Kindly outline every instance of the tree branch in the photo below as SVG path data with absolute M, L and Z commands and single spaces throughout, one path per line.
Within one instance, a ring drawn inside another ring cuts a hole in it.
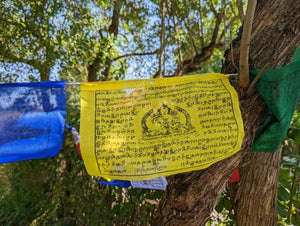
M 186 20 L 188 21 L 185 21 L 184 19 L 184 23 L 186 27 L 186 28 L 188 31 L 190 44 L 191 48 L 190 49 L 191 57 L 192 59 L 194 54 L 193 52 L 193 48 L 194 50 L 196 53 L 196 54 L 200 54 L 199 53 L 198 49 L 193 38 L 193 33 L 190 28 L 191 24 L 190 26 L 190 19 L 189 21 L 188 16 Z
M 118 35 L 119 21 L 121 6 L 122 3 L 121 3 L 117 0 L 114 3 L 114 7 L 113 12 L 111 24 L 109 27 L 109 32 L 110 34 L 114 34 L 116 36 Z
M 223 43 L 215 43 L 215 44 L 207 46 L 208 47 L 202 48 L 201 54 L 199 54 L 193 57 L 193 59 L 185 60 L 181 66 L 177 68 L 174 74 L 174 76 L 181 76 L 187 73 L 198 71 L 201 63 L 204 62 L 210 58 L 212 54 L 213 50 L 217 48 L 217 49 L 222 47 L 223 45 Z
M 215 16 L 217 17 L 218 13 L 215 8 L 214 3 L 210 0 L 207 2 L 207 3 L 209 7 Z
M 157 50 L 152 52 L 138 53 L 133 53 L 127 54 L 120 56 L 117 57 L 112 59 L 111 61 L 114 62 L 112 61 L 116 61 L 120 59 L 132 56 L 140 56 L 151 55 L 158 54 L 156 53 L 160 50 Z
M 218 36 L 220 24 L 221 24 L 223 17 L 223 15 L 221 14 L 217 14 L 219 13 L 215 14 L 216 18 L 215 26 L 213 32 L 211 40 L 210 45 L 214 45 L 216 42 Z
M 290 220 L 292 211 L 293 202 L 295 189 L 296 189 L 297 179 L 297 172 L 295 167 L 293 171 L 293 173 L 294 173 L 292 181 L 292 187 L 290 191 L 290 198 L 288 208 L 288 212 L 287 219 Z M 297 160 L 297 167 L 299 164 L 299 160 Z
M 97 54 L 95 59 L 94 60 L 88 67 L 88 81 L 96 81 L 98 80 L 97 75 L 101 67 L 101 63 L 105 63 L 105 68 L 103 73 L 104 77 L 104 81 L 108 80 L 112 60 L 107 56 L 104 61 L 104 54 L 103 50 L 100 50 Z M 114 5 L 113 14 L 111 19 L 111 23 L 108 30 L 110 34 L 114 34 L 112 35 L 117 36 L 118 34 L 119 20 L 122 1 L 116 1 L 115 0 Z M 99 34 L 101 38 L 104 38 L 101 29 L 98 30 Z
M 239 85 L 242 87 L 248 87 L 250 82 L 249 75 L 248 54 L 249 56 L 250 40 L 251 36 L 252 26 L 257 0 L 249 0 L 245 19 L 243 29 L 241 42 L 240 49 L 240 62 L 239 60 L 240 74 Z
M 102 51 L 98 53 L 96 57 L 93 61 L 88 67 L 88 81 L 91 82 L 99 80 L 97 78 L 97 73 L 99 72 L 101 65 L 100 65 L 102 61 L 102 58 L 104 53 Z
M 258 81 L 265 71 L 266 70 L 272 66 L 277 64 L 279 62 L 285 57 L 286 57 L 286 54 L 283 55 L 277 59 L 271 62 L 270 62 L 263 67 L 256 76 L 251 83 L 248 89 L 247 90 L 247 95 L 250 96 L 254 93 L 254 87 L 257 81 Z
M 202 6 L 202 0 L 199 0 L 199 15 L 200 13 L 199 17 L 200 15 L 199 19 L 199 23 L 200 37 L 201 47 L 202 49 L 205 45 L 204 38 L 203 26 L 202 15 L 202 8 L 201 10 Z
M 245 13 L 244 9 L 243 0 L 236 0 L 238 10 L 240 19 L 243 24 L 245 17 Z
M 179 65 L 181 65 L 183 61 L 182 51 L 181 44 L 179 36 L 179 32 L 178 27 L 177 28 L 178 23 L 175 17 L 172 13 L 172 5 L 171 7 L 168 3 L 166 6 L 167 6 L 167 12 L 168 12 L 170 17 L 172 18 L 174 26 L 175 32 L 175 38 L 177 43 L 178 49 L 179 61 Z
M 200 53 L 199 52 L 194 40 L 193 36 L 193 32 L 191 30 L 191 26 L 192 26 L 190 21 L 189 16 L 186 16 L 184 22 L 185 25 L 188 32 L 189 39 L 190 45 L 190 51 L 191 59 L 193 59 L 194 53 L 195 51 L 196 55 Z M 189 1 L 186 1 L 186 11 L 189 12 L 190 10 L 190 5 Z
M 238 17 L 240 16 L 237 16 L 230 18 L 228 22 L 225 26 L 225 28 L 222 32 L 218 40 L 218 42 L 221 42 L 225 35 L 226 30 L 228 30 L 232 23 L 240 18 Z
M 119 28 L 119 21 L 121 8 L 122 2 L 117 0 L 114 3 L 114 7 L 113 12 L 111 24 L 109 27 L 109 33 L 114 35 L 115 38 L 118 34 Z M 104 81 L 107 81 L 110 73 L 111 63 L 112 63 L 111 59 L 107 56 L 105 60 L 105 68 L 103 73 L 104 75 Z
M 3 45 L 0 41 L 0 50 L 1 48 L 0 56 L 4 57 L 4 60 L 9 63 L 16 63 L 18 62 L 27 64 L 33 67 L 38 70 L 40 70 L 41 66 L 41 64 L 39 60 L 28 59 L 17 56 L 12 53 L 12 51 L 6 49 L 5 45 Z
M 161 29 L 160 42 L 159 59 L 159 69 L 158 67 L 157 77 L 163 77 L 163 72 L 162 74 L 164 61 L 163 55 L 165 44 L 165 14 L 166 2 L 165 0 L 161 0 Z

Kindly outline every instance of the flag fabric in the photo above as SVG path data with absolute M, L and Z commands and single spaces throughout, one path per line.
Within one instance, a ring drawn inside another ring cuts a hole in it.
M 189 76 L 158 79 L 151 79 L 86 83 L 81 84 L 81 123 L 80 127 L 81 141 L 81 151 L 86 168 L 89 174 L 106 178 L 131 181 L 148 180 L 159 177 L 206 168 L 212 164 L 233 155 L 240 149 L 244 134 L 237 93 L 229 83 L 228 76 L 214 73 Z
M 237 167 L 233 172 L 232 176 L 229 178 L 228 183 L 234 183 L 238 182 L 240 177 L 239 174 L 239 170 Z
M 114 180 L 110 181 L 99 181 L 100 184 L 113 186 L 117 186 L 123 188 L 127 188 L 131 185 L 130 181 L 117 180 Z
M 0 84 L 0 164 L 12 162 L 32 159 L 54 157 L 62 147 L 66 111 L 65 88 L 65 82 L 48 82 L 26 83 L 13 83 Z
M 127 188 L 132 185 L 135 188 L 156 189 L 154 190 L 165 190 L 167 185 L 167 181 L 165 177 L 159 177 L 161 178 L 156 178 L 151 180 L 145 181 L 131 181 L 117 180 L 103 181 L 99 181 L 100 184 L 112 186 L 117 186 L 123 188 Z M 78 132 L 75 128 L 68 124 L 66 124 L 66 128 L 72 133 L 74 141 L 76 145 L 77 152 L 82 159 L 82 157 L 80 149 L 80 136 Z
M 255 86 L 267 105 L 266 115 L 266 119 L 256 132 L 256 136 L 251 149 L 250 152 L 267 152 L 272 153 L 276 151 L 286 135 L 290 125 L 293 115 L 298 103 L 300 95 L 300 47 L 297 47 L 291 63 L 283 67 L 276 69 L 270 69 L 265 71 L 262 76 L 257 82 Z M 252 71 L 252 74 L 256 75 L 260 70 Z
M 129 181 L 119 180 L 103 181 L 99 181 L 100 184 L 113 186 L 117 186 L 123 188 L 127 188 L 130 186 L 132 186 L 134 188 L 151 189 L 156 190 L 165 190 L 167 187 L 167 181 L 165 177 L 160 177 L 149 180 L 137 181 Z
M 166 179 L 163 175 L 163 177 L 160 177 L 149 180 L 143 181 L 131 181 L 131 184 L 133 188 L 151 189 L 156 190 L 166 190 L 168 184 Z
M 80 147 L 80 136 L 77 130 L 75 130 L 77 129 L 68 124 L 66 124 L 66 128 L 72 133 L 74 141 L 76 145 L 76 150 L 78 154 L 81 158 L 82 160 L 82 157 Z

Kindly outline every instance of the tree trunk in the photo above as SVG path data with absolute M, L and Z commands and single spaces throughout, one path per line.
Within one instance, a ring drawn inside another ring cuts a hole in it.
M 281 156 L 281 147 L 275 154 L 264 153 L 247 153 L 242 160 L 245 166 L 240 168 L 241 181 L 235 185 L 229 185 L 229 188 L 237 193 L 230 193 L 237 220 L 237 225 L 249 225 L 253 226 L 260 225 L 277 225 L 277 202 L 278 180 Z M 265 0 L 259 2 L 256 12 L 255 20 L 253 26 L 250 51 L 250 69 L 261 69 L 268 63 L 273 61 L 281 56 L 286 55 L 283 59 L 273 66 L 273 68 L 280 67 L 290 62 L 293 53 L 296 47 L 300 45 L 300 5 L 291 0 L 277 0 L 275 1 Z M 228 51 L 227 58 L 227 62 L 224 66 L 224 72 L 229 73 L 234 72 L 232 70 L 231 51 Z M 238 63 L 239 37 L 234 44 L 233 50 L 236 66 Z
M 243 159 L 244 167 L 240 167 L 240 180 L 238 184 L 229 184 L 229 194 L 232 201 L 234 211 L 237 218 L 237 224 L 240 225 L 258 226 L 263 225 L 277 225 L 277 201 L 278 179 L 280 168 L 281 147 L 274 153 L 247 153 Z
M 118 0 L 114 2 L 114 6 L 112 18 L 111 23 L 109 29 L 109 34 L 114 36 L 113 40 L 114 38 L 114 41 L 119 32 L 119 24 L 121 7 L 123 3 L 121 3 L 123 2 Z M 103 80 L 106 81 L 109 79 L 110 70 L 112 62 L 110 56 L 107 56 L 105 60 L 105 68 L 103 74 Z
M 42 64 L 39 69 L 38 69 L 40 73 L 40 77 L 41 81 L 49 81 L 50 76 L 50 72 L 51 68 L 54 64 L 50 64 L 46 62 L 47 63 Z
M 236 164 L 241 162 L 241 181 L 238 183 L 235 209 L 237 214 L 238 225 L 277 225 L 277 185 L 280 157 L 280 151 L 273 154 L 263 153 L 246 153 L 245 151 L 250 149 L 257 129 L 263 120 L 264 102 L 257 93 L 249 97 L 245 95 L 245 90 L 237 87 L 235 81 L 233 83 L 239 93 L 240 101 L 240 106 L 244 122 L 245 134 L 241 151 L 230 157 L 211 166 L 207 169 L 168 177 L 169 186 L 154 216 L 154 225 L 204 225 L 209 218 L 211 212 L 215 207 L 228 179 L 236 166 Z M 255 15 L 251 39 L 250 60 L 249 65 L 251 69 L 257 69 L 262 68 L 267 63 L 284 54 L 288 55 L 274 66 L 281 66 L 289 62 L 296 46 L 300 44 L 300 28 L 299 19 L 300 4 L 295 4 L 294 0 L 260 0 L 258 3 Z M 223 68 L 223 73 L 236 73 L 235 68 L 232 63 L 232 58 L 237 66 L 238 64 L 240 36 L 233 42 L 233 57 L 230 50 L 226 52 L 226 62 Z
M 262 113 L 264 109 L 264 102 L 256 92 L 251 98 L 240 98 L 240 105 L 244 122 L 245 136 L 241 150 L 241 151 L 231 157 L 216 163 L 208 168 L 204 170 L 181 174 L 168 177 L 168 188 L 155 213 L 154 218 L 153 225 L 205 225 L 210 216 L 210 214 L 218 202 L 221 195 L 229 178 L 244 154 L 251 146 L 254 139 L 256 128 L 260 125 L 263 120 Z M 236 89 L 240 90 L 240 89 L 235 82 Z
M 103 60 L 102 61 L 103 54 L 101 51 L 96 57 L 93 62 L 93 63 L 88 66 L 88 81 L 91 82 L 98 81 L 98 77 L 97 75 L 101 67 L 101 64 Z

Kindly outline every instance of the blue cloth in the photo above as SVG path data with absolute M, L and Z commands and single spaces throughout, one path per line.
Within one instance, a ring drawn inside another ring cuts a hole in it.
M 73 127 L 71 125 L 67 124 L 65 125 L 68 130 L 71 131 Z
M 12 162 L 32 159 L 54 157 L 62 147 L 66 112 L 65 82 L 49 82 L 23 83 L 12 83 L 0 84 L 0 164 Z
M 100 184 L 113 186 L 117 186 L 123 188 L 127 188 L 131 185 L 130 181 L 117 180 L 113 180 L 110 182 L 99 181 Z

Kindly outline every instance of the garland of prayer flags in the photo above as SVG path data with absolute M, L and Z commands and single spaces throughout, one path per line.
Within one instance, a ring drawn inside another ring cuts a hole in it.
M 237 94 L 230 84 L 226 75 L 213 73 L 181 77 L 160 79 L 135 80 L 94 83 L 81 83 L 81 151 L 88 174 L 116 180 L 148 180 L 159 177 L 206 168 L 216 162 L 231 156 L 239 150 L 244 136 L 242 119 L 240 113 Z
M 166 186 L 164 176 L 205 168 L 214 163 L 230 156 L 239 150 L 244 135 L 242 121 L 238 105 L 238 99 L 234 89 L 230 85 L 226 75 L 213 73 L 173 78 L 106 82 L 81 84 L 81 126 L 83 159 L 88 172 L 92 175 L 101 176 L 112 181 L 107 183 L 122 183 L 131 181 L 131 185 L 138 187 L 142 184 L 151 186 L 152 181 L 162 188 Z M 62 147 L 66 112 L 65 93 L 65 82 L 51 82 L 0 84 L 0 164 L 31 159 L 54 157 Z M 274 152 L 284 136 L 289 125 L 300 95 L 299 82 L 299 72 L 300 48 L 297 47 L 291 64 L 275 70 L 267 70 L 257 83 L 256 87 L 267 103 L 269 116 L 257 132 L 252 151 Z M 79 133 L 72 127 L 67 127 L 73 134 L 76 143 L 77 151 L 80 156 Z M 234 182 L 238 180 L 238 170 L 236 170 L 229 182 Z M 251 71 L 255 74 L 259 71 Z
M 163 189 L 166 185 L 165 176 L 188 171 L 203 169 L 214 163 L 230 156 L 239 150 L 244 136 L 237 95 L 231 86 L 226 75 L 213 73 L 199 75 L 162 79 L 134 80 L 81 84 L 81 118 L 82 154 L 88 172 L 92 175 L 101 176 L 110 180 L 109 184 L 118 183 L 127 186 L 129 181 L 134 187 L 156 185 Z M 31 159 L 54 157 L 62 147 L 66 112 L 65 93 L 65 82 L 51 82 L 0 84 L 0 164 Z M 266 71 L 256 85 L 259 92 L 267 103 L 268 117 L 261 127 L 257 132 L 252 151 L 274 152 L 282 140 L 287 130 L 300 95 L 299 65 L 300 55 L 300 48 L 297 47 L 291 64 L 278 69 Z M 73 134 L 76 143 L 77 151 L 80 156 L 79 133 L 72 127 L 67 127 Z M 239 177 L 236 169 L 229 182 L 237 182 Z M 251 73 L 257 74 L 258 70 Z

